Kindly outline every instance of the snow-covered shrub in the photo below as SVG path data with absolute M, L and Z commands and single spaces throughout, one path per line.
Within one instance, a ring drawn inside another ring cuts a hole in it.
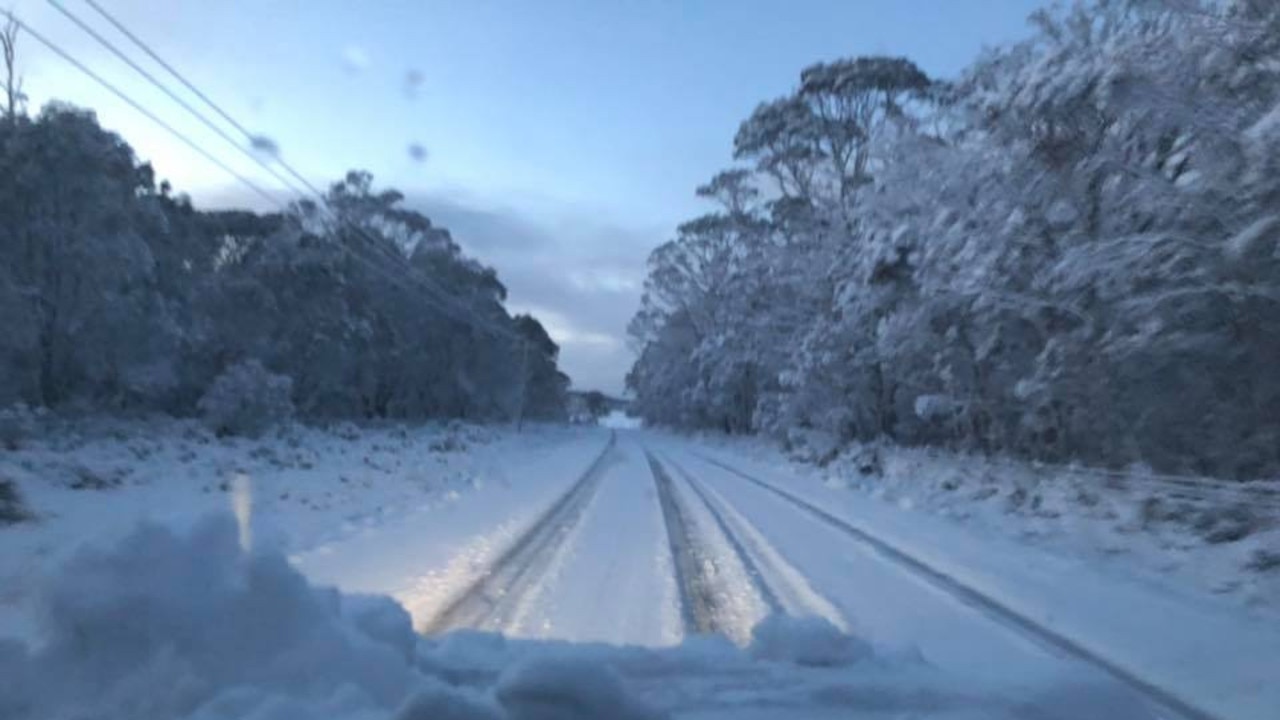
M 790 428 L 787 432 L 785 438 L 785 446 L 789 454 L 795 459 L 820 465 L 826 465 L 838 455 L 841 446 L 840 439 L 832 433 L 814 429 Z
M 440 453 L 459 452 L 466 450 L 468 446 L 465 436 L 454 427 L 450 426 L 442 435 L 433 439 L 427 448 L 432 452 Z
M 272 426 L 286 422 L 294 416 L 294 408 L 291 397 L 293 381 L 288 376 L 272 374 L 258 360 L 249 360 L 232 365 L 216 378 L 199 402 L 198 408 L 206 424 L 218 435 L 241 435 L 256 437 Z
M 37 418 L 37 413 L 30 409 L 26 404 L 18 403 L 5 408 L 0 408 L 0 446 L 7 450 L 15 451 L 21 448 L 23 442 L 34 434 Z
M 0 478 L 0 525 L 12 524 L 28 520 L 32 517 L 25 504 L 16 483 L 11 480 Z
M 1206 542 L 1214 544 L 1236 542 L 1245 538 L 1264 527 L 1265 523 L 1249 505 L 1241 503 L 1209 508 L 1201 511 L 1194 523 L 1194 527 Z
M 353 423 L 349 421 L 342 421 L 331 426 L 329 430 L 335 437 L 350 442 L 354 442 L 360 439 L 362 435 L 361 429 Z
M 123 478 L 128 472 L 121 468 L 105 470 L 78 463 L 72 469 L 72 478 L 68 486 L 72 490 L 106 490 L 119 487 L 123 484 Z
M 1264 548 L 1257 548 L 1250 555 L 1244 566 L 1247 569 L 1257 572 L 1269 572 L 1280 570 L 1280 551 L 1275 551 Z

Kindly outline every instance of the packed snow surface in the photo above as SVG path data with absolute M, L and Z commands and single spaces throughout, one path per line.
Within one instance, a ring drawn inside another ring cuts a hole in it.
M 588 427 L 478 428 L 468 426 L 291 428 L 259 441 L 216 439 L 195 425 L 108 426 L 47 435 L 0 457 L 0 473 L 14 480 L 33 519 L 0 527 L 0 609 L 6 621 L 0 665 L 2 718 L 562 718 L 822 718 L 1214 718 L 1271 719 L 1280 699 L 1268 673 L 1280 663 L 1280 631 L 1264 618 L 1081 554 L 1074 557 L 911 508 L 918 495 L 862 493 L 772 456 L 763 447 L 702 442 L 655 432 Z
M 226 515 L 207 519 L 182 534 L 156 525 L 142 525 L 111 548 L 86 548 L 70 559 L 41 587 L 43 644 L 35 649 L 11 640 L 0 645 L 0 716 L 14 720 L 93 717 L 103 720 L 280 720 L 306 718 L 425 720 L 584 720 L 593 719 L 849 717 L 1020 718 L 1026 701 L 962 686 L 919 660 L 878 657 L 864 642 L 845 636 L 825 621 L 772 618 L 760 625 L 747 651 L 715 638 L 700 638 L 666 650 L 512 640 L 499 635 L 464 631 L 428 639 L 413 633 L 408 612 L 387 597 L 352 595 L 313 586 L 276 551 L 242 549 L 235 522 Z M 1111 689 L 1079 686 L 1070 695 L 1072 708 L 1115 707 Z M 1129 703 L 1129 718 L 1143 718 L 1141 707 Z

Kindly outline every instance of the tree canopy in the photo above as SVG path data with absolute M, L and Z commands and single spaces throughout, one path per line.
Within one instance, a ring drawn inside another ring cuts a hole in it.
M 1280 311 L 1280 73 L 1280 12 L 1273 3 L 1097 0 L 1036 13 L 1033 34 L 1022 42 L 984 53 L 952 81 L 937 82 L 904 58 L 858 57 L 811 65 L 790 95 L 761 105 L 742 124 L 734 140 L 734 158 L 751 164 L 723 171 L 697 193 L 719 204 L 716 211 L 682 225 L 673 239 L 653 252 L 642 305 L 630 328 L 640 353 L 628 379 L 637 411 L 656 424 L 774 434 L 792 444 L 820 434 L 833 445 L 878 439 L 1118 466 L 1141 462 L 1163 470 L 1251 477 L 1280 470 Z

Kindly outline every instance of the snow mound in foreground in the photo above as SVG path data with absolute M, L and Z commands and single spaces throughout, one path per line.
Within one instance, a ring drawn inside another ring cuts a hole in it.
M 311 587 L 278 553 L 242 554 L 235 523 L 223 518 L 202 523 L 184 537 L 156 525 L 143 525 L 112 550 L 82 549 L 51 579 L 41 598 L 43 647 L 34 652 L 8 647 L 0 674 L 25 678 L 0 690 L 0 716 L 11 717 L 191 718 L 271 718 L 320 716 L 359 717 L 365 708 L 393 707 L 426 681 L 411 665 L 415 640 L 407 613 L 392 601 L 348 596 Z
M 957 686 L 920 663 L 865 662 L 872 650 L 818 620 L 771 619 L 759 626 L 749 655 L 722 638 L 697 638 L 677 648 L 656 649 L 511 640 L 498 635 L 465 631 L 437 637 L 416 636 L 405 609 L 389 598 L 350 595 L 312 586 L 276 551 L 242 552 L 235 523 L 228 516 L 206 520 L 184 535 L 156 525 L 142 525 L 115 547 L 85 549 L 64 565 L 42 590 L 42 644 L 36 648 L 0 639 L 0 716 L 6 720 L 240 720 L 590 720 L 647 720 L 691 714 L 701 718 L 836 718 L 860 712 L 860 717 L 1001 718 L 1017 707 L 995 693 Z
M 606 667 L 569 660 L 526 659 L 501 678 L 496 695 L 445 682 L 418 665 L 416 637 L 407 611 L 389 598 L 347 595 L 313 587 L 276 552 L 243 554 L 234 522 L 221 517 L 201 523 L 187 536 L 153 525 L 141 526 L 114 549 L 83 549 L 44 589 L 41 605 L 43 646 L 34 651 L 12 641 L 0 645 L 0 718 L 93 717 L 107 719 L 188 718 L 192 720 L 318 718 L 367 718 L 483 720 L 595 717 L 600 710 L 613 717 L 644 718 L 650 713 L 616 714 L 618 709 L 642 707 Z
M 760 659 L 812 667 L 834 667 L 848 665 L 873 657 L 873 649 L 869 644 L 843 633 L 827 619 L 818 617 L 794 617 L 782 615 L 772 615 L 759 622 L 752 631 L 752 642 L 748 649 L 752 656 Z

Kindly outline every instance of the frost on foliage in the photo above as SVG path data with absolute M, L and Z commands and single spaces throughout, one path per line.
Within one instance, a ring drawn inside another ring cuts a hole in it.
M 949 418 L 957 412 L 958 408 L 957 404 L 952 398 L 942 395 L 920 395 L 915 399 L 913 408 L 916 416 L 924 420 L 932 420 Z
M 371 174 L 354 170 L 327 187 L 320 200 L 301 200 L 289 211 L 259 214 L 246 210 L 199 210 L 154 173 L 122 138 L 101 128 L 92 112 L 53 102 L 34 117 L 21 114 L 0 125 L 0 300 L 0 408 L 19 401 L 37 407 L 193 415 L 197 401 L 230 360 L 250 357 L 293 379 L 298 413 L 309 419 L 505 419 L 513 416 L 523 386 L 530 415 L 548 419 L 563 413 L 568 380 L 557 368 L 558 350 L 533 319 L 517 320 L 502 306 L 507 292 L 494 270 L 467 256 L 444 228 L 405 206 L 403 193 L 375 185 Z M 272 138 L 254 134 L 245 147 L 268 161 L 281 151 Z M 474 322 L 458 322 L 458 306 L 499 332 L 475 334 Z M 533 342 L 527 362 L 511 351 L 512 334 Z M 406 147 L 410 159 L 427 160 L 427 147 Z M 426 275 L 434 280 L 426 293 L 415 278 Z M 366 61 L 353 49 L 356 66 Z
M 1225 249 L 1228 258 L 1234 262 L 1264 261 L 1280 250 L 1280 216 L 1270 215 L 1258 220 L 1228 240 Z
M 27 508 L 18 486 L 14 481 L 0 477 L 0 526 L 26 521 L 32 518 L 32 514 Z
M 794 94 L 761 105 L 743 122 L 735 139 L 735 159 L 754 162 L 754 173 L 733 170 L 735 182 L 755 190 L 693 222 L 651 256 L 642 309 L 630 329 L 641 350 L 628 380 L 638 412 L 651 423 L 773 435 L 794 446 L 798 436 L 828 437 L 840 446 L 877 439 L 1111 466 L 1143 461 L 1164 472 L 1261 478 L 1280 470 L 1280 382 L 1275 371 L 1280 265 L 1274 210 L 1280 200 L 1279 16 L 1270 2 L 1186 9 L 1182 3 L 1120 3 L 1096 0 L 1053 7 L 1037 13 L 1026 41 L 981 55 L 955 82 L 930 84 L 890 58 L 854 58 L 813 65 Z
M 291 397 L 293 383 L 289 377 L 270 373 L 258 360 L 247 360 L 231 366 L 218 376 L 199 402 L 198 407 L 205 422 L 218 435 L 244 435 L 256 437 L 272 426 L 288 421 L 295 414 Z

